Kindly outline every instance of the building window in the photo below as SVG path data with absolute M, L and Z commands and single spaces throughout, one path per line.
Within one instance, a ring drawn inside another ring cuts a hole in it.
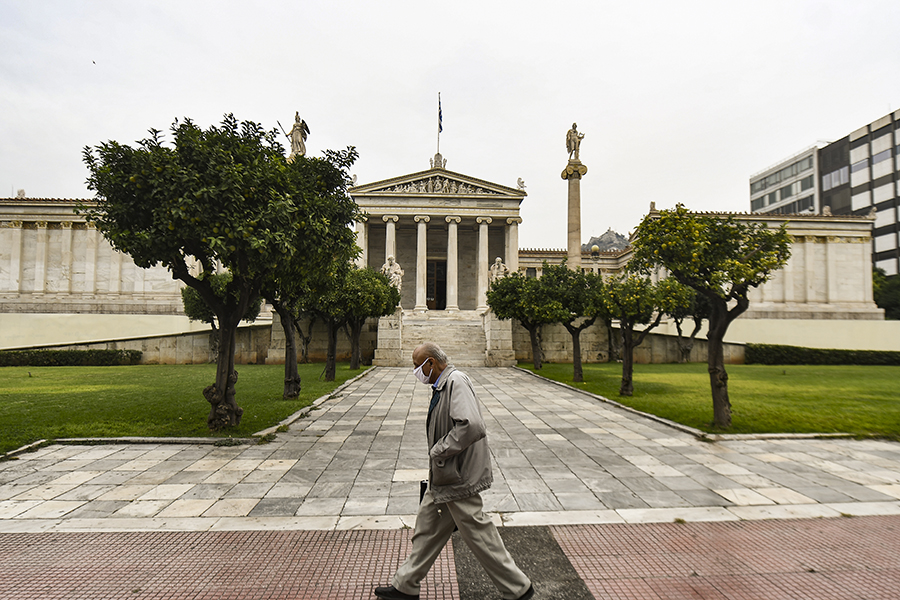
M 751 201 L 751 210 L 755 212 L 764 207 L 765 205 L 765 196 L 756 199 Z
M 891 149 L 889 148 L 883 151 L 876 154 L 872 157 L 872 164 L 876 164 L 885 160 L 891 159 Z
M 809 175 L 800 181 L 801 187 L 801 191 L 803 191 L 812 188 L 814 184 L 814 179 L 813 175 Z
M 870 159 L 866 158 L 851 165 L 851 172 L 857 172 L 863 169 L 868 168 L 869 164 L 869 160 Z
M 532 267 L 528 267 L 527 269 L 526 267 L 526 277 L 529 278 L 535 278 L 537 277 L 537 273 L 536 268 Z
M 792 184 L 784 187 L 779 190 L 780 195 L 780 199 L 784 200 L 793 194 L 792 188 L 793 188 Z
M 823 191 L 826 191 L 838 186 L 849 182 L 849 167 L 844 167 L 842 168 L 827 174 L 823 178 Z

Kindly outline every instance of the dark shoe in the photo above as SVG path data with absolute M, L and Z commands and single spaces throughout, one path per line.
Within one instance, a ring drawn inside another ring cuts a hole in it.
M 521 596 L 516 600 L 530 600 L 534 595 L 534 588 L 532 584 L 527 591 Z
M 377 597 L 386 600 L 419 600 L 420 596 L 418 595 L 412 595 L 401 592 L 392 586 L 386 587 L 376 587 L 374 592 Z

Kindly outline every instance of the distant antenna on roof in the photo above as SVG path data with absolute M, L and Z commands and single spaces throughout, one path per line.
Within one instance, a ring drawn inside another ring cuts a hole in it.
M 17 192 L 17 198 L 22 199 L 26 198 L 25 194 L 25 190 L 23 189 L 19 189 Z

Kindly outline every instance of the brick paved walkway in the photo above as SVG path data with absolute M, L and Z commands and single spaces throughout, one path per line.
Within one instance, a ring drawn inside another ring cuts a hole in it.
M 429 395 L 407 369 L 378 368 L 351 383 L 268 445 L 229 447 L 183 443 L 52 445 L 0 464 L 0 598 L 369 598 L 372 586 L 385 582 L 407 552 L 420 480 L 427 468 L 423 429 Z M 880 440 L 738 438 L 714 443 L 514 369 L 468 369 L 484 405 L 496 481 L 485 497 L 486 507 L 501 527 L 546 527 L 595 598 L 676 599 L 897 598 L 900 515 L 900 444 Z M 423 595 L 428 598 L 457 597 L 455 556 L 448 546 Z M 563 589 L 558 581 L 537 580 L 538 592 Z M 525 549 L 537 560 L 546 549 Z
M 0 534 L 0 598 L 7 600 L 97 600 L 131 598 L 136 600 L 319 599 L 370 599 L 373 586 L 386 583 L 409 549 L 410 530 L 320 532 L 316 531 L 70 533 Z M 596 600 L 798 600 L 894 600 L 900 587 L 900 517 L 873 517 L 718 523 L 605 524 L 550 527 L 550 531 Z M 452 546 L 448 545 L 423 585 L 422 598 L 432 599 L 491 600 L 491 596 L 459 596 Z M 565 592 L 550 579 L 534 577 L 537 599 L 566 598 Z M 519 557 L 519 563 L 528 574 L 535 567 Z M 515 555 L 523 549 L 510 547 Z

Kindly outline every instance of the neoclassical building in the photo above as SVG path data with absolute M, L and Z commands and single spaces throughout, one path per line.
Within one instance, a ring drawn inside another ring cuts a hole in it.
M 385 268 L 391 256 L 403 272 L 401 282 L 401 311 L 379 322 L 378 345 L 375 357 L 376 365 L 407 365 L 413 347 L 427 338 L 438 342 L 450 351 L 458 364 L 513 364 L 509 323 L 501 323 L 487 316 L 486 294 L 491 276 L 491 267 L 498 259 L 511 273 L 518 270 L 518 227 L 521 222 L 520 206 L 526 194 L 522 187 L 513 188 L 447 170 L 445 160 L 438 152 L 431 161 L 431 169 L 352 187 L 349 193 L 368 217 L 357 226 L 357 242 L 363 251 L 357 264 L 378 269 Z

